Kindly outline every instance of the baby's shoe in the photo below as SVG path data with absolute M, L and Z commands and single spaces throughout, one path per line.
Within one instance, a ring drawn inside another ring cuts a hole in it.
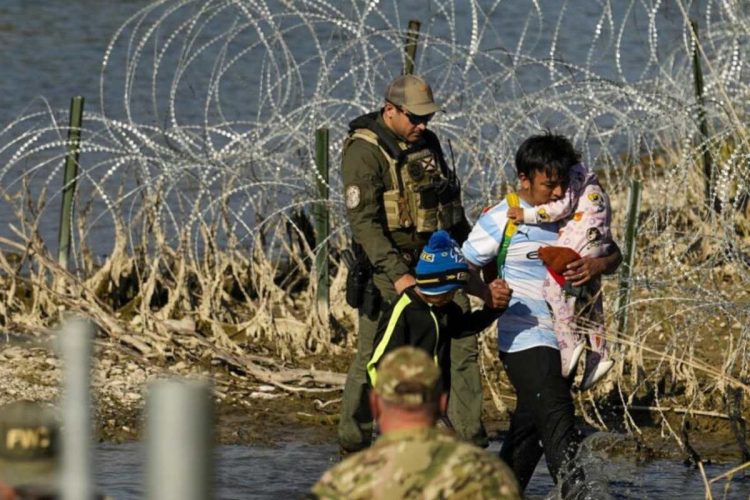
M 562 374 L 563 378 L 568 378 L 574 371 L 577 365 L 579 359 L 585 347 L 585 341 L 583 337 L 575 338 L 571 336 L 570 340 L 561 338 L 558 338 L 558 346 L 560 351 Z
M 607 374 L 614 364 L 614 360 L 610 358 L 605 339 L 597 335 L 590 335 L 591 345 L 591 350 L 587 351 L 582 382 L 581 381 L 580 390 L 586 390 L 592 387 Z

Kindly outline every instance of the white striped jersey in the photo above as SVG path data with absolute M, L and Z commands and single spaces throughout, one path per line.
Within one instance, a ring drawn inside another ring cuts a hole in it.
M 540 346 L 558 347 L 553 327 L 551 314 L 542 294 L 543 282 L 548 273 L 538 256 L 539 246 L 554 245 L 558 236 L 558 223 L 547 224 L 531 225 L 520 224 L 512 237 L 503 270 L 497 270 L 514 292 L 508 308 L 497 321 L 498 337 L 498 349 L 503 352 L 516 352 Z M 462 249 L 465 258 L 469 263 L 482 267 L 496 258 L 502 240 L 507 219 L 506 215 L 508 208 L 507 199 L 482 214 L 474 226 Z M 520 199 L 522 208 L 531 208 L 530 204 Z

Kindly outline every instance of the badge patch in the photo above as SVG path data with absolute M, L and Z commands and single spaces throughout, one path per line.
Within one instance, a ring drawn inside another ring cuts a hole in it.
M 434 258 L 435 256 L 434 254 L 423 251 L 420 256 L 420 260 L 431 263 L 434 262 Z
M 359 187 L 355 185 L 351 185 L 346 188 L 345 197 L 345 204 L 348 209 L 353 209 L 359 206 L 361 199 L 361 195 Z

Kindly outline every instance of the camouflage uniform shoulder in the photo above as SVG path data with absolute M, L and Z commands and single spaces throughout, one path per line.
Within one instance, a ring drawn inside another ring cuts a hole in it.
M 516 479 L 511 469 L 500 459 L 484 450 L 466 442 L 454 440 L 452 449 L 444 448 L 441 454 L 435 458 L 435 468 L 436 472 L 426 486 L 423 493 L 425 498 L 480 499 L 498 499 L 509 500 L 522 498 Z
M 422 431 L 403 431 L 382 436 L 374 446 L 350 457 L 327 472 L 312 490 L 317 497 L 329 499 L 348 498 L 473 498 L 513 499 L 521 498 L 512 472 L 499 460 L 480 449 L 433 429 Z

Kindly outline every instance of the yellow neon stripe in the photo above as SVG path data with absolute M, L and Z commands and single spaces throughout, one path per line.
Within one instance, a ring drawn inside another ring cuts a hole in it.
M 410 304 L 411 300 L 408 295 L 404 293 L 399 300 L 394 308 L 386 330 L 383 337 L 376 347 L 370 360 L 367 364 L 367 372 L 370 378 L 371 384 L 375 386 L 377 378 L 376 366 L 382 357 L 389 342 L 396 324 L 406 306 Z
M 436 340 L 434 349 L 433 354 L 433 358 L 436 366 L 439 366 L 438 359 L 439 332 L 440 331 L 437 319 L 433 312 L 432 305 L 429 310 L 435 326 Z

